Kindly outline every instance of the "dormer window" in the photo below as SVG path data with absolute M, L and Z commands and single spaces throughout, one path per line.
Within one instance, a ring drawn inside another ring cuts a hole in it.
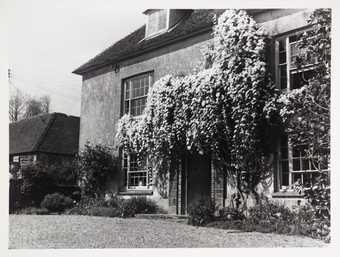
M 169 19 L 169 10 L 165 9 L 155 9 L 151 10 L 148 10 L 144 13 L 148 15 L 148 20 L 146 30 L 146 37 L 148 37 L 156 35 L 165 31 L 168 29 Z

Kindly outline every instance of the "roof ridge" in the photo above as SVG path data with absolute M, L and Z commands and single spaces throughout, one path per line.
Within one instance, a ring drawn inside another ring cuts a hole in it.
M 45 138 L 49 130 L 52 126 L 52 125 L 54 122 L 56 118 L 57 114 L 58 113 L 54 112 L 50 114 L 51 116 L 51 118 L 50 118 L 46 127 L 43 133 L 42 133 L 37 141 L 36 145 L 34 146 L 32 150 L 34 151 L 38 151 L 38 150 Z
M 226 9 L 194 9 L 180 24 L 174 28 L 167 31 L 167 33 L 163 33 L 155 37 L 145 40 L 145 31 L 141 31 L 145 28 L 145 24 L 126 36 L 117 41 L 76 69 L 71 72 L 75 74 L 82 75 L 101 68 L 136 56 L 136 53 L 144 53 L 151 51 L 155 48 L 164 46 L 175 42 L 184 38 L 192 37 L 205 30 L 212 28 L 213 24 L 211 15 L 222 13 Z

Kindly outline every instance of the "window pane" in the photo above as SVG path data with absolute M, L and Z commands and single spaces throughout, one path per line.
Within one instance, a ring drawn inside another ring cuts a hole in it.
M 158 23 L 158 30 L 161 30 L 166 28 L 166 24 L 167 18 L 166 14 L 167 14 L 166 10 L 160 10 L 159 13 L 158 20 L 159 18 Z
M 280 65 L 279 72 L 280 79 L 280 83 L 281 89 L 283 89 L 287 88 L 287 65 Z
M 307 159 L 302 159 L 302 170 L 310 170 L 311 169 L 309 165 L 309 160 Z
M 142 186 L 147 186 L 147 172 L 132 172 L 128 173 L 128 180 L 129 188 L 133 187 Z
M 163 10 L 156 11 L 153 13 L 149 15 L 148 26 L 148 35 L 156 33 L 161 30 L 166 29 L 167 15 L 167 11 L 163 9 Z
M 146 102 L 146 97 L 144 97 L 139 99 L 133 100 L 131 102 L 131 115 L 136 116 L 143 114 L 144 108 L 145 110 Z
M 125 100 L 129 99 L 130 97 L 130 86 L 128 81 L 127 81 L 123 84 L 125 84 L 124 89 L 125 87 Z
M 310 173 L 304 173 L 303 176 L 303 182 L 304 186 L 311 186 L 314 182 L 316 175 L 316 173 L 312 172 L 308 172 Z
M 129 107 L 129 101 L 125 101 L 124 106 L 124 114 L 128 114 L 130 112 Z
M 319 158 L 311 158 L 309 161 L 310 166 L 310 170 L 318 170 L 319 168 L 320 163 Z
M 138 170 L 137 158 L 136 154 L 130 154 L 130 171 L 134 171 Z
M 289 41 L 290 43 L 295 42 L 299 40 L 301 36 L 301 33 L 297 34 L 296 34 L 289 37 Z
M 150 14 L 148 20 L 148 33 L 149 35 L 155 33 L 157 30 L 157 16 L 158 16 L 157 12 L 153 12 L 155 13 Z
M 281 52 L 282 51 L 286 51 L 286 39 L 281 39 L 283 40 L 279 40 L 279 51 Z
M 151 73 L 140 75 L 139 75 L 128 80 L 124 82 L 126 84 L 124 85 L 129 85 L 129 87 L 125 86 L 126 91 L 124 95 L 125 99 L 123 109 L 124 107 L 124 113 L 126 114 L 130 114 L 133 116 L 137 116 L 142 114 L 145 108 L 149 87 L 150 85 Z M 127 101 L 126 97 L 129 97 L 130 101 Z
M 294 183 L 298 182 L 302 183 L 302 180 L 301 175 L 303 174 L 299 173 L 293 173 L 292 176 L 292 183 Z
M 301 153 L 299 148 L 298 150 L 298 147 L 293 147 L 293 154 L 292 152 L 294 158 L 295 157 L 300 157 Z
M 322 158 L 320 161 L 320 169 L 323 170 L 327 170 L 328 168 L 328 162 L 326 158 Z
M 289 173 L 287 172 L 283 173 L 282 174 L 281 181 L 281 185 L 284 186 L 289 186 Z
M 293 171 L 300 171 L 301 170 L 300 163 L 300 159 L 293 159 Z
M 286 52 L 280 52 L 279 55 L 279 63 L 281 64 L 286 63 Z

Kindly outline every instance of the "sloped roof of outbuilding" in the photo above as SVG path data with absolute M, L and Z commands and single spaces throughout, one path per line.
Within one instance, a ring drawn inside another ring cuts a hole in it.
M 35 152 L 43 152 L 47 153 L 73 155 L 78 152 L 79 138 L 79 117 L 71 116 L 61 113 L 52 113 L 48 114 L 44 114 L 35 116 L 29 119 L 25 119 L 20 121 L 9 124 L 9 154 L 19 154 Z

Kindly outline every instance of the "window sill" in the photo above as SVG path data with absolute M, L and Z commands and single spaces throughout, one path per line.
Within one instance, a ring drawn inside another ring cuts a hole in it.
M 117 194 L 121 195 L 153 195 L 153 191 L 151 190 L 130 190 L 128 191 L 122 191 Z
M 292 192 L 276 192 L 272 194 L 272 198 L 302 198 L 304 197 L 304 193 Z

